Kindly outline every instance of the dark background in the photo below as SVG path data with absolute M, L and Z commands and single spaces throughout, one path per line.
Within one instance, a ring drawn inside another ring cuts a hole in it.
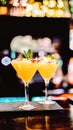
M 54 38 L 52 37 L 60 37 L 62 42 L 60 49 L 60 54 L 63 58 L 63 63 L 64 61 L 63 68 L 63 73 L 66 74 L 67 72 L 67 66 L 69 58 L 70 56 L 71 58 L 72 54 L 71 50 L 69 50 L 69 23 L 70 19 L 66 18 L 35 18 L 29 17 L 31 18 L 22 17 L 0 16 L 0 52 L 2 52 L 2 50 L 7 49 L 10 51 L 10 43 L 13 38 L 18 35 L 23 35 L 23 36 L 27 35 L 31 35 L 32 37 L 36 39 L 40 37 L 42 38 L 44 37 L 48 37 L 52 39 Z M 23 96 L 24 94 L 23 88 L 23 84 L 20 84 L 19 79 L 17 79 L 15 72 L 11 65 L 6 66 L 8 67 L 3 66 L 0 62 L 0 96 Z M 37 84 L 31 85 L 34 86 L 36 90 Z M 1 60 L 2 56 L 2 54 L 0 57 Z

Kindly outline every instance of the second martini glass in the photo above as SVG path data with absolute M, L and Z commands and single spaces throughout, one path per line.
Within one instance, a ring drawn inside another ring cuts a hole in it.
M 51 104 L 56 103 L 49 98 L 51 97 L 48 97 L 48 87 L 50 80 L 52 77 L 54 73 L 55 73 L 59 66 L 59 64 L 58 60 L 57 60 L 52 56 L 49 55 L 48 57 L 45 56 L 40 58 L 39 63 L 38 71 L 44 80 L 45 84 L 45 98 L 44 102 L 42 102 L 40 103 L 47 104 Z
M 35 60 L 32 58 L 27 58 L 29 59 L 25 58 L 18 57 L 17 59 L 11 61 L 11 64 L 16 71 L 18 75 L 22 80 L 24 84 L 25 94 L 25 102 L 23 106 L 19 106 L 19 109 L 28 110 L 34 109 L 34 106 L 29 103 L 29 91 L 28 93 L 29 89 L 29 83 L 32 78 L 36 72 L 37 70 L 37 64 L 36 60 Z

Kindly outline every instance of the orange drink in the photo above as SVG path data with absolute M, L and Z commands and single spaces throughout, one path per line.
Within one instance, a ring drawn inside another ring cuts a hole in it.
M 25 104 L 19 107 L 19 109 L 28 110 L 34 109 L 36 107 L 34 106 L 33 105 L 29 103 L 29 83 L 32 78 L 36 72 L 37 71 L 38 63 L 37 65 L 37 60 L 33 58 L 32 57 L 32 51 L 29 49 L 27 53 L 24 51 L 24 53 L 20 54 L 19 57 L 18 57 L 14 60 L 11 61 L 11 64 L 16 71 L 19 77 L 20 78 L 21 78 L 24 84 L 25 94 Z
M 48 89 L 47 91 L 49 82 L 53 75 L 56 71 L 58 68 L 60 63 L 59 62 L 56 58 L 51 55 L 50 57 L 50 55 L 48 56 L 40 57 L 39 60 L 38 67 L 38 71 L 44 80 L 45 84 L 45 98 L 44 102 L 41 103 L 46 104 L 53 104 L 54 102 L 55 101 L 51 101 L 49 97 L 49 101 L 48 99 Z
M 18 59 L 14 60 L 13 59 L 11 63 L 14 68 L 16 71 L 18 75 L 23 81 L 25 83 L 29 83 L 32 78 L 37 70 L 37 64 L 36 59 L 34 63 L 33 59 L 28 59 L 24 58 L 20 60 Z
M 43 57 L 39 62 L 39 66 L 38 70 L 40 74 L 43 78 L 44 79 L 50 79 L 53 75 L 59 66 L 59 62 L 54 59 L 50 59 L 46 57 Z

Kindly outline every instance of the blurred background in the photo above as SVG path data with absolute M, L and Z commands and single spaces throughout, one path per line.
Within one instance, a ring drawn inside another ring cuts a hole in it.
M 19 96 L 23 97 L 24 95 L 24 90 L 23 83 L 13 68 L 10 63 L 12 59 L 15 59 L 18 55 L 18 54 L 24 50 L 31 49 L 33 50 L 34 56 L 34 57 L 39 56 L 41 56 L 47 54 L 53 54 L 57 57 L 60 58 L 63 62 L 63 66 L 58 69 L 58 70 L 50 81 L 49 90 L 50 88 L 50 94 L 55 95 L 59 95 L 65 93 L 73 93 L 73 0 L 0 0 L 0 97 L 19 97 Z M 39 96 L 44 95 L 44 82 L 42 78 L 39 74 L 38 71 L 33 78 L 30 83 L 30 99 L 34 96 Z

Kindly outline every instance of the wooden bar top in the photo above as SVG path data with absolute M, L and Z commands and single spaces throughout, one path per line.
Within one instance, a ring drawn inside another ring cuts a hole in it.
M 59 98 L 53 106 L 48 106 L 40 105 L 39 103 L 35 102 L 33 102 L 33 106 L 34 105 L 38 106 L 33 110 L 19 110 L 17 109 L 19 105 L 23 104 L 25 102 L 20 102 L 4 103 L 0 103 L 0 130 L 73 130 L 73 97 L 72 95 L 68 95 L 67 94 L 59 96 Z M 65 97 L 66 98 L 61 98 L 61 97 Z M 55 97 L 54 95 L 54 99 L 55 101 Z M 31 101 L 30 103 L 32 103 Z

